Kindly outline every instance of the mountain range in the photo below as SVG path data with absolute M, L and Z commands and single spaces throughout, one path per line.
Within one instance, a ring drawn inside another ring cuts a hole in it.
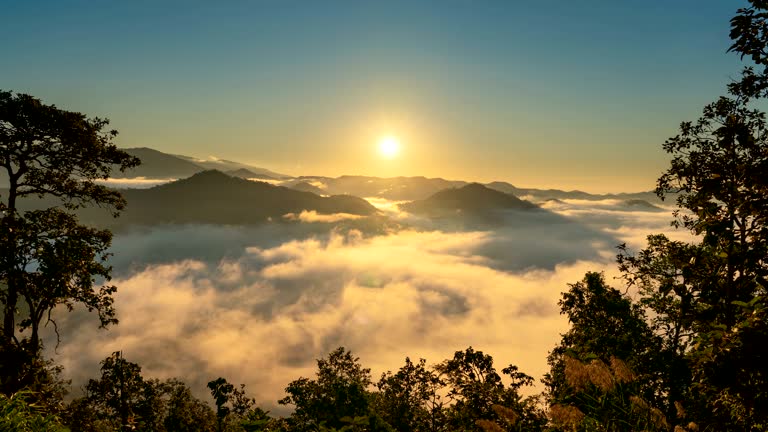
M 438 192 L 446 189 L 463 187 L 471 183 L 464 181 L 422 177 L 423 176 L 385 178 L 368 176 L 344 175 L 339 177 L 309 176 L 293 177 L 266 169 L 236 162 L 218 159 L 207 160 L 186 156 L 169 154 L 148 148 L 127 148 L 122 150 L 141 159 L 143 163 L 138 167 L 125 173 L 115 172 L 115 178 L 144 177 L 158 179 L 182 179 L 202 171 L 213 169 L 228 173 L 236 177 L 265 180 L 298 190 L 323 195 L 351 195 L 359 197 L 375 197 L 398 201 L 423 200 Z M 658 202 L 656 195 L 651 191 L 635 193 L 596 194 L 575 190 L 520 188 L 506 182 L 496 181 L 485 184 L 488 188 L 519 197 L 524 197 L 534 202 L 541 202 L 551 199 L 571 199 L 594 200 L 612 199 L 627 200 L 643 200 L 652 203 Z
M 378 213 L 377 209 L 362 198 L 346 195 L 324 197 L 308 192 L 303 192 L 263 182 L 242 179 L 214 170 L 208 170 L 194 174 L 190 177 L 146 189 L 126 189 L 120 190 L 128 204 L 118 219 L 113 218 L 109 212 L 97 207 L 89 207 L 78 210 L 79 218 L 86 224 L 115 229 L 134 225 L 187 224 L 252 225 L 273 221 L 284 221 L 287 214 L 299 214 L 304 211 L 313 211 L 319 214 L 335 214 L 342 213 L 363 216 L 371 216 Z M 24 210 L 44 208 L 59 205 L 55 198 L 47 197 L 41 199 L 31 196 L 19 204 Z
M 114 227 L 135 224 L 178 223 L 250 224 L 279 219 L 289 213 L 298 214 L 305 210 L 322 214 L 345 213 L 357 215 L 373 215 L 378 211 L 363 198 L 383 198 L 394 201 L 410 201 L 401 205 L 402 209 L 412 213 L 441 218 L 459 215 L 473 216 L 492 213 L 497 210 L 528 209 L 537 207 L 534 203 L 556 202 L 568 199 L 591 200 L 618 199 L 624 208 L 635 211 L 663 211 L 653 203 L 659 202 L 652 192 L 597 195 L 579 191 L 521 188 L 505 182 L 495 182 L 484 184 L 425 177 L 401 177 L 383 178 L 367 176 L 352 176 L 328 177 L 314 176 L 290 177 L 265 169 L 229 161 L 200 159 L 168 154 L 147 148 L 132 148 L 125 151 L 142 159 L 142 165 L 118 178 L 129 179 L 135 176 L 158 179 L 181 179 L 147 189 L 122 189 L 129 204 L 121 219 L 114 219 L 100 209 L 84 209 L 80 211 L 82 220 L 102 226 Z M 56 205 L 55 200 L 46 199 L 36 202 L 28 200 L 27 206 L 36 208 Z M 206 170 L 211 166 L 219 167 L 223 170 Z
M 122 172 L 116 170 L 112 173 L 114 178 L 128 178 L 141 177 L 157 179 L 177 179 L 186 178 L 203 171 L 210 170 L 218 170 L 224 172 L 233 172 L 235 176 L 243 177 L 248 174 L 252 174 L 253 178 L 271 179 L 290 178 L 288 176 L 265 169 L 227 160 L 215 159 L 209 160 L 180 155 L 167 154 L 150 148 L 143 147 L 139 148 L 127 148 L 121 149 L 131 155 L 140 158 L 142 163 L 136 168 Z

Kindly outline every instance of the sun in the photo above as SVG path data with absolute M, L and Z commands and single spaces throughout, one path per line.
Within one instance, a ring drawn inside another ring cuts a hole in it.
M 398 138 L 391 135 L 380 137 L 378 144 L 378 150 L 380 155 L 385 158 L 390 159 L 397 157 L 400 151 L 400 142 Z

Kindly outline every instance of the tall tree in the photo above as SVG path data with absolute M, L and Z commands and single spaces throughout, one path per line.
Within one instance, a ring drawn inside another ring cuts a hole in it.
M 658 410 L 657 406 L 664 408 L 669 388 L 665 382 L 666 371 L 674 366 L 662 348 L 661 341 L 648 324 L 642 306 L 620 291 L 607 285 L 601 273 L 587 273 L 582 281 L 572 284 L 559 303 L 562 313 L 568 317 L 571 327 L 562 337 L 561 342 L 550 354 L 548 359 L 551 369 L 544 379 L 554 420 L 567 430 L 575 424 L 581 430 L 657 430 L 652 419 L 666 419 L 667 415 Z M 655 407 L 655 412 L 651 409 L 638 413 L 638 406 Z
M 706 106 L 699 121 L 682 123 L 680 134 L 668 140 L 663 147 L 673 156 L 670 168 L 659 179 L 657 193 L 661 196 L 676 193 L 678 208 L 674 225 L 686 228 L 701 239 L 700 243 L 687 245 L 658 236 L 649 237 L 649 247 L 635 256 L 621 254 L 620 263 L 629 281 L 638 285 L 644 294 L 643 302 L 654 312 L 657 328 L 667 329 L 667 345 L 684 355 L 691 372 L 689 410 L 695 410 L 701 419 L 714 427 L 738 427 L 751 431 L 768 426 L 768 377 L 764 367 L 768 360 L 761 347 L 768 343 L 766 323 L 766 292 L 768 285 L 768 134 L 764 113 L 749 106 L 750 96 L 734 94 Z
M 435 372 L 426 367 L 426 359 L 420 359 L 419 363 L 414 363 L 407 357 L 404 364 L 396 373 L 388 372 L 383 374 L 376 386 L 378 390 L 375 395 L 373 404 L 376 412 L 389 424 L 398 431 L 407 430 L 417 432 L 434 432 L 446 430 L 444 404 L 440 393 L 446 383 Z
M 252 413 L 258 415 L 265 414 L 261 417 L 267 417 L 266 413 L 255 407 L 255 400 L 247 396 L 245 390 L 245 385 L 241 384 L 239 389 L 229 382 L 224 378 L 220 377 L 215 380 L 208 382 L 207 386 L 215 402 L 217 419 L 217 427 L 219 432 L 228 430 L 227 425 L 234 424 L 240 428 L 241 423 L 247 420 Z
M 465 350 L 455 352 L 454 357 L 443 362 L 435 367 L 447 384 L 447 396 L 452 403 L 446 410 L 448 430 L 480 430 L 485 422 L 492 422 L 509 425 L 503 430 L 526 431 L 542 430 L 545 418 L 537 407 L 534 399 L 523 397 L 520 393 L 521 389 L 534 383 L 532 377 L 518 370 L 517 366 L 511 365 L 503 369 L 502 373 L 510 378 L 509 386 L 505 385 L 501 376 L 494 367 L 492 357 L 470 347 Z M 515 422 L 508 422 L 504 417 L 515 417 Z
M 146 379 L 141 373 L 141 366 L 125 359 L 120 352 L 115 352 L 101 362 L 101 377 L 89 380 L 85 388 L 86 395 L 71 402 L 66 413 L 66 424 L 74 432 L 94 432 L 106 430 L 134 430 L 163 432 L 168 431 L 209 432 L 216 429 L 216 415 L 208 405 L 193 396 L 188 386 L 176 379 L 161 381 L 157 379 Z M 244 429 L 236 427 L 237 432 Z
M 116 216 L 126 203 L 119 193 L 95 182 L 99 179 L 107 179 L 115 166 L 122 170 L 138 165 L 139 160 L 118 149 L 112 142 L 118 132 L 105 130 L 109 120 L 87 117 L 80 113 L 62 110 L 53 105 L 47 105 L 29 95 L 0 91 L 0 172 L 8 182 L 7 189 L 0 191 L 0 302 L 2 306 L 2 326 L 0 330 L 0 349 L 4 353 L 3 376 L 17 375 L 4 361 L 22 355 L 36 357 L 41 349 L 40 326 L 52 321 L 52 311 L 60 305 L 71 310 L 77 303 L 98 312 L 102 327 L 117 322 L 111 296 L 115 286 L 97 286 L 96 277 L 108 281 L 111 269 L 105 262 L 112 233 L 81 226 L 72 211 L 83 206 L 93 205 L 108 207 Z M 21 211 L 21 199 L 49 196 L 58 199 L 60 207 Z M 7 392 L 23 384 L 22 379 L 2 389 Z
M 346 427 L 357 427 L 361 430 L 392 430 L 389 426 L 373 413 L 370 406 L 371 395 L 367 388 L 371 385 L 370 369 L 362 367 L 359 363 L 359 358 L 355 357 L 343 347 L 339 347 L 328 355 L 327 359 L 317 359 L 318 371 L 315 379 L 300 378 L 290 383 L 286 388 L 287 396 L 278 402 L 284 405 L 294 405 L 295 409 L 288 420 L 292 430 L 301 431 L 316 430 L 324 428 L 339 429 Z
M 660 343 L 647 324 L 643 309 L 626 295 L 607 285 L 602 274 L 592 272 L 586 274 L 582 281 L 569 285 L 570 289 L 562 295 L 560 302 L 561 313 L 567 316 L 572 328 L 562 335 L 561 343 L 550 354 L 548 358 L 551 370 L 545 379 L 552 402 L 559 402 L 570 397 L 572 390 L 566 383 L 564 372 L 566 358 L 572 358 L 582 361 L 597 359 L 607 364 L 615 357 L 625 362 L 636 372 L 649 374 L 649 382 L 654 381 L 653 356 L 658 350 Z M 654 389 L 647 389 L 649 398 Z

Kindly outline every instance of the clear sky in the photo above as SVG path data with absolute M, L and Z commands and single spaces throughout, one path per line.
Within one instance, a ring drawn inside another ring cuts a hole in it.
M 488 0 L 390 1 L 278 0 L 224 1 L 44 1 L 0 0 L 0 88 L 37 96 L 63 108 L 110 118 L 123 147 L 150 147 L 171 153 L 232 159 L 295 175 L 420 175 L 479 181 L 504 180 L 519 186 L 578 188 L 591 191 L 649 190 L 669 160 L 660 147 L 682 121 L 697 118 L 703 105 L 722 94 L 726 84 L 741 69 L 737 55 L 727 53 L 729 19 L 744 2 L 735 0 L 492 1 Z M 376 151 L 377 138 L 388 133 L 402 141 L 398 157 L 382 158 Z

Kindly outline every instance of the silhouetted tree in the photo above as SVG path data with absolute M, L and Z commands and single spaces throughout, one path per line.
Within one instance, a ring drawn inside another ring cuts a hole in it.
M 390 372 L 384 373 L 376 386 L 378 390 L 373 400 L 373 408 L 380 417 L 398 431 L 438 431 L 445 430 L 446 425 L 442 397 L 440 393 L 445 384 L 435 372 L 427 368 L 425 359 L 420 359 L 418 363 L 413 363 L 409 358 L 405 358 L 405 365 L 394 374 Z
M 745 97 L 724 97 L 706 107 L 699 121 L 682 123 L 680 134 L 668 140 L 664 147 L 673 157 L 671 166 L 658 181 L 657 192 L 660 196 L 673 192 L 677 194 L 678 209 L 674 224 L 687 229 L 701 238 L 701 242 L 693 245 L 672 242 L 662 236 L 649 237 L 649 247 L 635 256 L 625 253 L 620 256 L 620 264 L 630 282 L 639 286 L 645 297 L 644 302 L 655 314 L 657 327 L 666 330 L 669 347 L 684 355 L 691 370 L 689 409 L 707 424 L 717 428 L 738 427 L 749 430 L 768 426 L 768 377 L 763 366 L 768 360 L 761 347 L 768 343 L 768 329 L 766 325 L 766 291 L 768 287 L 768 162 L 768 133 L 764 113 L 749 107 Z
M 301 431 L 316 430 L 322 427 L 334 429 L 351 428 L 355 430 L 391 430 L 391 428 L 370 410 L 370 395 L 368 388 L 371 384 L 370 369 L 360 367 L 359 360 L 342 347 L 340 347 L 329 354 L 328 358 L 317 360 L 318 370 L 316 379 L 300 378 L 290 383 L 286 388 L 287 396 L 278 402 L 284 405 L 294 405 L 295 409 L 288 421 L 291 430 Z
M 194 431 L 209 432 L 217 429 L 217 420 L 215 412 L 204 402 L 194 397 L 189 388 L 181 381 L 177 379 L 162 381 L 155 379 L 145 379 L 138 364 L 127 361 L 118 351 L 101 362 L 101 378 L 89 380 L 85 388 L 86 396 L 71 401 L 65 416 L 65 423 L 74 432 L 88 432 L 125 430 L 190 432 Z M 240 431 L 244 430 L 238 423 L 234 423 L 235 427 L 224 430 Z
M 139 405 L 146 405 L 145 401 L 148 389 L 152 384 L 145 381 L 141 374 L 141 367 L 137 364 L 125 360 L 120 352 L 115 352 L 101 362 L 101 379 L 91 379 L 86 386 L 86 398 L 100 420 L 107 422 L 112 421 L 119 430 L 131 430 L 140 424 L 146 424 L 146 420 L 154 420 L 155 415 L 149 415 L 150 419 L 142 418 L 148 413 L 139 413 Z M 163 407 L 156 407 L 159 411 Z M 155 402 L 153 397 L 151 402 Z
M 2 329 L 0 333 L 0 367 L 3 377 L 19 377 L 12 365 L 16 356 L 30 355 L 35 358 L 41 349 L 40 325 L 52 321 L 51 312 L 60 305 L 72 309 L 76 303 L 98 312 L 102 326 L 116 322 L 111 295 L 116 289 L 112 286 L 96 287 L 95 278 L 109 279 L 111 269 L 104 263 L 112 234 L 79 225 L 76 217 L 68 211 L 87 205 L 109 206 L 115 214 L 126 204 L 119 193 L 97 184 L 94 180 L 107 178 L 114 167 L 124 169 L 138 165 L 139 161 L 116 148 L 112 141 L 117 131 L 103 131 L 109 122 L 104 119 L 86 118 L 83 114 L 61 110 L 28 95 L 0 91 L 0 170 L 8 182 L 8 189 L 0 194 L 0 302 L 2 306 Z M 19 206 L 21 200 L 28 197 L 56 196 L 62 207 L 22 212 Z M 8 393 L 33 382 L 34 378 L 4 379 L 2 391 Z
M 503 369 L 502 373 L 509 376 L 511 380 L 509 387 L 505 385 L 493 365 L 493 357 L 470 347 L 463 351 L 457 351 L 452 359 L 448 359 L 436 366 L 436 370 L 446 382 L 448 392 L 447 396 L 452 403 L 446 410 L 448 430 L 481 430 L 483 422 L 495 422 L 499 425 L 506 425 L 503 430 L 526 431 L 541 430 L 545 423 L 544 415 L 537 407 L 534 398 L 523 398 L 520 394 L 520 389 L 533 383 L 533 377 L 519 371 L 516 366 L 511 365 Z M 504 414 L 495 405 L 511 411 L 510 415 Z M 509 415 L 517 416 L 513 423 L 505 420 Z
M 231 424 L 240 429 L 244 421 L 250 423 L 261 424 L 255 420 L 261 420 L 262 411 L 258 410 L 252 413 L 255 407 L 255 400 L 247 396 L 245 390 L 245 385 L 241 384 L 239 389 L 229 383 L 226 379 L 219 377 L 218 379 L 210 381 L 207 385 L 216 404 L 217 427 L 219 431 L 228 430 L 227 425 Z
M 164 420 L 164 424 L 167 431 L 180 432 L 208 432 L 214 430 L 217 426 L 217 418 L 215 412 L 205 403 L 194 397 L 190 389 L 183 382 L 176 380 L 168 380 L 166 384 L 169 397 L 167 404 L 167 414 Z
M 660 410 L 668 390 L 662 377 L 670 366 L 669 359 L 661 349 L 663 343 L 648 324 L 642 306 L 618 290 L 607 285 L 602 274 L 592 272 L 586 274 L 582 281 L 572 284 L 559 303 L 562 314 L 566 314 L 572 327 L 563 335 L 560 344 L 547 356 L 551 369 L 543 381 L 547 386 L 547 395 L 554 421 L 561 429 L 629 431 L 636 430 L 655 430 L 666 426 L 666 414 Z

